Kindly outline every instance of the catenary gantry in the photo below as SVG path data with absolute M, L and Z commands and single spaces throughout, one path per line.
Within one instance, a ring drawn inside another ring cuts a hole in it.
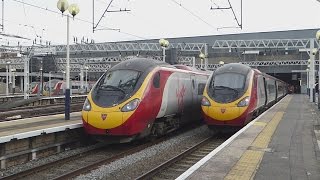
M 110 67 L 112 62 L 118 62 L 132 58 L 132 56 L 126 57 L 116 56 L 110 57 L 110 55 L 103 55 L 103 57 L 98 57 L 94 53 L 111 52 L 127 52 L 136 51 L 140 52 L 144 51 L 149 52 L 153 52 L 162 51 L 161 46 L 157 43 L 125 42 L 127 43 L 108 43 L 86 44 L 75 44 L 70 46 L 70 53 L 91 53 L 91 56 L 86 58 L 70 58 L 71 64 L 71 71 L 76 72 L 80 71 L 84 64 L 89 68 L 89 71 L 97 72 L 101 72 Z M 318 42 L 314 39 L 254 39 L 252 40 L 217 40 L 212 43 L 212 45 L 204 43 L 171 43 L 168 48 L 175 48 L 182 52 L 192 52 L 196 54 L 209 48 L 218 49 L 274 49 L 272 48 L 281 49 L 306 49 L 307 53 L 310 48 L 310 42 L 314 41 L 315 48 L 319 47 Z M 40 55 L 52 54 L 61 56 L 66 53 L 66 45 L 56 45 L 58 46 L 42 47 L 4 47 L 1 51 L 5 49 L 12 51 L 19 51 L 25 54 Z M 241 62 L 253 66 L 266 66 L 289 65 L 307 65 L 307 61 L 303 60 L 282 60 L 280 61 L 259 61 Z M 16 69 L 23 69 L 23 64 L 25 60 L 22 58 L 17 58 L 13 59 L 1 59 L 0 64 L 5 64 L 9 60 Z M 64 68 L 65 58 L 60 58 L 56 57 L 55 61 L 58 71 L 63 71 Z M 178 58 L 179 62 L 190 65 L 191 65 L 194 57 L 186 56 L 179 56 Z M 220 65 L 217 64 L 208 64 L 208 69 L 214 69 Z M 161 59 L 161 56 L 147 56 L 156 59 Z M 198 58 L 195 55 L 194 58 Z

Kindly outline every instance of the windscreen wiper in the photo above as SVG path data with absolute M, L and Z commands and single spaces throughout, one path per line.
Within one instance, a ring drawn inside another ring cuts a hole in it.
M 100 88 L 111 89 L 115 90 L 119 90 L 123 93 L 126 94 L 126 92 L 121 88 L 115 86 L 109 85 L 102 85 L 98 87 Z
M 240 92 L 236 89 L 230 87 L 224 86 L 214 86 L 214 89 L 227 89 L 235 91 L 237 93 L 238 93 Z

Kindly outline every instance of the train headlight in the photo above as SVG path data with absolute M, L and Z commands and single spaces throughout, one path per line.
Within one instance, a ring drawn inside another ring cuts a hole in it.
M 242 107 L 247 106 L 249 105 L 250 97 L 251 96 L 248 96 L 244 98 L 237 104 L 238 107 Z
M 207 99 L 204 95 L 202 98 L 201 105 L 204 106 L 211 106 L 211 104 L 209 100 L 208 101 L 208 97 Z
M 91 109 L 91 104 L 89 100 L 87 99 L 86 99 L 83 106 L 83 110 L 86 111 L 90 111 Z
M 123 106 L 121 110 L 122 112 L 126 112 L 131 111 L 136 109 L 139 103 L 139 99 L 135 99 L 129 102 L 125 105 Z

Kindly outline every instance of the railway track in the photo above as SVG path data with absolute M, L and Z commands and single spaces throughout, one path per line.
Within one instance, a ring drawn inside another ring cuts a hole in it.
M 25 107 L 21 107 L 8 110 L 0 112 L 0 122 L 3 121 L 8 121 L 18 119 L 34 117 L 48 115 L 52 115 L 62 113 L 65 111 L 65 105 L 63 104 L 51 104 L 49 105 L 45 105 L 32 107 L 32 106 Z M 70 104 L 71 112 L 76 112 L 81 110 L 83 105 L 83 103 L 77 102 L 78 103 L 74 103 Z
M 199 143 L 186 150 L 180 154 L 165 162 L 146 173 L 137 178 L 138 180 L 151 179 L 174 179 L 181 175 L 182 174 L 188 169 L 216 148 L 230 137 L 230 135 L 218 135 L 216 136 L 207 138 Z
M 106 145 L 93 149 L 62 159 L 43 165 L 29 169 L 29 170 L 8 176 L 2 177 L 7 180 L 15 179 L 53 179 L 57 180 L 68 179 L 84 174 L 92 170 L 97 168 L 102 165 L 108 164 L 123 157 L 133 154 L 142 150 L 160 143 L 192 129 L 196 127 L 190 126 L 175 132 L 151 142 L 139 142 L 139 144 L 136 142 L 125 144 Z

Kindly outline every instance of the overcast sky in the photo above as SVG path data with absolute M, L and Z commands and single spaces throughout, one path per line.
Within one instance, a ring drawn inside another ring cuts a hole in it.
M 210 7 L 229 7 L 228 0 L 114 0 L 109 10 L 127 9 L 131 12 L 108 12 L 102 19 L 97 29 L 102 29 L 109 28 L 120 29 L 120 32 L 109 30 L 98 30 L 92 33 L 92 17 L 93 13 L 92 0 L 69 0 L 69 4 L 78 3 L 81 12 L 75 17 L 80 19 L 70 20 L 70 43 L 73 43 L 73 36 L 78 37 L 78 43 L 82 37 L 95 40 L 95 42 L 109 42 L 142 39 L 147 39 L 209 35 L 254 32 L 260 32 L 286 30 L 320 28 L 320 20 L 316 20 L 320 12 L 320 2 L 313 0 L 243 0 L 243 29 L 233 28 L 219 28 L 224 27 L 236 27 L 237 23 L 234 18 L 231 10 L 210 10 Z M 52 11 L 59 12 L 57 8 L 57 0 L 4 0 L 4 33 L 18 35 L 33 40 L 25 40 L 13 38 L 1 37 L 0 42 L 1 45 L 6 44 L 9 40 L 11 45 L 17 45 L 18 41 L 23 45 L 31 45 L 34 38 L 42 36 L 43 40 L 51 41 L 52 44 L 66 44 L 66 18 L 59 14 L 31 6 L 26 4 L 38 6 Z M 96 25 L 110 1 L 111 0 L 95 0 L 95 6 L 94 13 Z M 230 0 L 239 21 L 241 21 L 240 10 L 240 0 Z

